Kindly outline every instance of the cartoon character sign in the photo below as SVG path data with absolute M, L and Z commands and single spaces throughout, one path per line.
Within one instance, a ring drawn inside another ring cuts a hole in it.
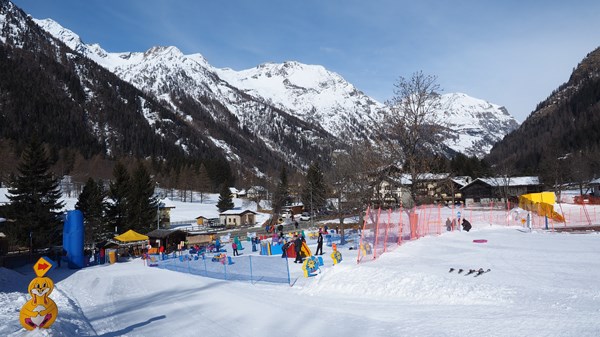
M 342 254 L 337 249 L 337 245 L 335 244 L 334 243 L 332 247 L 333 249 L 333 253 L 332 251 L 331 257 L 333 261 L 334 265 L 340 263 L 342 260 Z
M 305 260 L 302 268 L 304 273 L 304 277 L 310 277 L 315 276 L 317 275 L 313 273 L 317 271 L 321 272 L 319 266 L 320 264 L 318 259 L 314 256 L 310 256 L 305 259 Z
M 58 311 L 56 304 L 49 296 L 54 288 L 54 283 L 50 278 L 42 276 L 53 266 L 47 260 L 41 258 L 34 266 L 34 270 L 38 276 L 31 281 L 28 287 L 28 291 L 32 298 L 22 306 L 19 319 L 21 324 L 25 329 L 30 330 L 37 328 L 48 328 L 53 324 L 57 317 Z

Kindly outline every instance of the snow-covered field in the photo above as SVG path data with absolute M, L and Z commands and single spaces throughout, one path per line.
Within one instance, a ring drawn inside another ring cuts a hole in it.
M 28 299 L 27 286 L 35 275 L 30 265 L 16 270 L 0 269 L 0 336 L 266 336 L 581 336 L 600 336 L 600 235 L 595 233 L 571 234 L 538 230 L 528 233 L 521 227 L 491 226 L 487 224 L 475 224 L 471 232 L 448 232 L 405 243 L 369 263 L 356 264 L 356 252 L 341 247 L 344 258 L 341 264 L 333 266 L 329 247 L 325 247 L 325 265 L 316 277 L 303 279 L 300 265 L 289 262 L 293 285 L 225 281 L 147 267 L 138 259 L 129 262 L 89 267 L 81 270 L 53 269 L 48 274 L 57 284 L 50 297 L 58 304 L 59 316 L 50 329 L 28 332 L 19 325 L 19 310 Z M 198 204 L 178 203 L 172 218 L 193 219 L 198 211 Z M 465 276 L 467 270 L 481 268 L 491 271 L 478 277 Z M 488 243 L 474 243 L 473 239 L 486 239 Z M 313 252 L 316 244 L 309 240 Z

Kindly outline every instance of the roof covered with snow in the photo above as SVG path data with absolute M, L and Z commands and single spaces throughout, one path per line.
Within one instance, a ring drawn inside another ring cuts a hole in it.
M 540 185 L 539 177 L 535 176 L 525 176 L 521 177 L 499 177 L 481 178 L 477 178 L 467 185 L 473 184 L 477 182 L 482 182 L 490 186 L 509 186 L 513 187 L 518 186 L 531 186 Z
M 255 212 L 247 209 L 241 210 L 243 209 L 231 209 L 220 213 L 220 215 L 242 215 L 248 213 L 258 214 Z

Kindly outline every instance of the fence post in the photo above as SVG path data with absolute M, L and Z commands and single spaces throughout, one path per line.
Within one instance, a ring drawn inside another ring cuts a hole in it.
M 402 222 L 403 212 L 402 203 L 400 204 L 399 217 L 399 225 L 398 223 L 399 231 L 398 229 L 399 234 L 398 241 L 398 245 L 400 245 L 402 244 L 403 226 L 403 220 Z
M 379 207 L 377 217 L 375 229 L 375 238 L 373 250 L 373 259 L 376 259 L 377 257 L 377 248 L 379 232 L 379 223 L 381 211 L 381 207 Z
M 287 271 L 288 279 L 288 284 L 292 285 L 291 284 L 291 279 L 290 275 L 289 266 L 287 255 L 286 256 L 286 257 L 284 261 L 285 261 Z
M 384 252 L 388 251 L 387 250 L 387 244 L 388 232 L 389 226 L 391 222 L 391 208 L 389 208 L 388 211 L 388 220 L 386 226 L 385 232 L 384 245 Z
M 370 215 L 370 204 L 367 208 L 365 216 L 363 220 L 363 228 L 360 234 L 360 237 L 359 246 L 357 250 L 358 251 L 357 258 L 357 264 L 360 263 L 361 257 L 361 253 L 364 242 L 364 236 L 365 234 L 367 221 Z M 289 272 L 289 264 L 288 266 L 288 274 Z
M 416 207 L 413 207 L 408 215 L 409 215 L 410 235 L 410 240 L 415 240 L 418 236 L 417 230 L 418 224 L 418 216 L 417 212 Z
M 252 260 L 252 255 L 249 255 L 250 272 L 250 278 L 252 284 L 253 281 L 253 277 Z

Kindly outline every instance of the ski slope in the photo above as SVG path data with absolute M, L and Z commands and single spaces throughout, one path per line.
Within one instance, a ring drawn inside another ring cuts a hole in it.
M 18 312 L 27 299 L 27 285 L 34 275 L 30 266 L 14 271 L 0 268 L 0 336 L 257 336 L 271 335 L 286 336 L 600 336 L 600 237 L 597 233 L 581 234 L 554 233 L 541 231 L 525 232 L 519 227 L 475 226 L 471 232 L 449 232 L 406 243 L 368 263 L 355 264 L 356 252 L 341 248 L 345 261 L 333 267 L 330 257 L 331 247 L 325 247 L 325 265 L 316 277 L 305 279 L 301 276 L 301 267 L 289 261 L 293 285 L 224 281 L 147 267 L 138 259 L 123 263 L 90 267 L 81 270 L 55 269 L 48 274 L 57 284 L 51 296 L 59 307 L 59 318 L 50 329 L 27 332 L 18 323 Z M 489 268 L 490 272 L 477 277 L 457 273 L 458 268 L 468 269 Z M 473 239 L 486 239 L 488 243 L 474 243 Z M 314 251 L 315 242 L 308 241 Z

